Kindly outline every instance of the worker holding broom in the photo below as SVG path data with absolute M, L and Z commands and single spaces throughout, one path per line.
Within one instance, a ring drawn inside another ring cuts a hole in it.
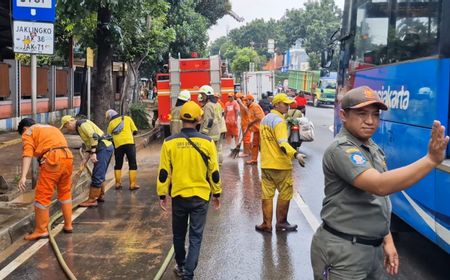
M 247 95 L 246 99 L 247 103 L 246 103 L 248 110 L 248 118 L 249 122 L 248 127 L 248 134 L 250 134 L 251 139 L 251 159 L 245 162 L 252 165 L 257 164 L 260 140 L 260 135 L 259 129 L 261 121 L 265 116 L 264 112 L 260 105 L 254 101 L 253 95 Z
M 73 161 L 73 156 L 62 133 L 57 128 L 50 125 L 38 124 L 31 118 L 23 118 L 18 125 L 18 132 L 22 137 L 23 146 L 22 159 L 22 168 L 21 177 L 18 183 L 18 189 L 23 192 L 26 188 L 26 177 L 31 165 L 33 157 L 37 157 L 40 168 L 39 176 L 36 184 L 35 199 L 35 227 L 33 232 L 25 236 L 25 239 L 29 241 L 48 237 L 49 210 L 55 186 L 57 190 L 57 197 L 61 205 L 64 221 L 63 231 L 70 234 L 73 230 L 72 223 L 72 196 L 71 192 Z

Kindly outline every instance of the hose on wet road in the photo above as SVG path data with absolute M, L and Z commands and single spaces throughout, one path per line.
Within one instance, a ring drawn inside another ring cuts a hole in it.
M 153 279 L 156 280 L 160 280 L 161 278 L 164 274 L 167 269 L 168 266 L 170 262 L 173 257 L 174 253 L 174 249 L 173 245 L 172 245 L 164 261 L 159 270 Z
M 77 279 L 67 265 L 59 249 L 58 245 L 55 240 L 54 236 L 51 232 L 51 229 L 54 222 L 62 216 L 62 212 L 58 211 L 56 215 L 52 216 L 52 217 L 48 225 L 49 239 L 50 243 L 59 263 L 64 272 L 68 278 L 68 279 L 72 280 L 76 280 Z M 77 204 L 74 208 L 78 206 Z

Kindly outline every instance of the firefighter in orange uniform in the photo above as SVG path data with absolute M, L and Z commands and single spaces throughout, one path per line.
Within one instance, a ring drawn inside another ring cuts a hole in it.
M 239 105 L 240 109 L 241 119 L 241 129 L 243 136 L 244 149 L 243 153 L 239 154 L 239 157 L 247 157 L 250 155 L 251 147 L 251 134 L 248 130 L 249 117 L 249 113 L 248 109 L 246 105 L 246 97 L 241 93 L 237 93 L 236 96 L 236 100 Z
M 259 129 L 261 120 L 264 118 L 265 114 L 263 110 L 259 104 L 254 101 L 253 95 L 247 95 L 246 100 L 247 100 L 248 116 L 249 123 L 248 128 L 249 133 L 252 137 L 251 150 L 251 159 L 246 162 L 248 164 L 257 164 L 260 140 Z
M 61 204 L 64 220 L 63 232 L 70 233 L 73 231 L 72 222 L 72 196 L 71 192 L 73 161 L 73 155 L 69 149 L 65 138 L 58 128 L 48 125 L 40 124 L 36 124 L 34 120 L 30 118 L 23 118 L 18 125 L 18 132 L 22 136 L 23 148 L 22 169 L 21 178 L 18 183 L 18 189 L 25 192 L 26 186 L 26 177 L 30 167 L 33 157 L 37 157 L 40 165 L 39 177 L 37 181 L 35 192 L 35 228 L 33 232 L 25 236 L 25 240 L 33 240 L 48 237 L 49 209 L 51 202 L 53 193 L 56 185 L 58 199 Z

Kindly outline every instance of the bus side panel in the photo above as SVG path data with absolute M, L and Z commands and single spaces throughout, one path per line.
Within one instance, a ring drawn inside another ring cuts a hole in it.
M 447 127 L 448 115 L 449 94 L 448 84 L 450 59 L 435 59 L 407 62 L 389 66 L 358 71 L 356 74 L 355 87 L 365 85 L 369 86 L 377 92 L 389 108 L 389 110 L 382 113 L 382 119 L 384 120 L 426 127 L 431 127 L 433 120 L 439 120 Z
M 436 236 L 434 224 L 434 214 L 437 209 L 435 193 L 436 187 L 435 176 L 435 172 L 432 172 L 412 187 L 404 191 L 390 195 L 394 213 L 416 229 L 432 241 L 436 242 Z M 428 142 L 431 130 L 427 128 L 423 128 L 414 126 L 389 122 L 383 122 L 382 128 L 376 134 L 384 133 L 386 134 L 377 137 L 383 138 L 384 150 L 386 157 L 388 169 L 392 170 L 409 164 L 424 156 L 427 150 Z
M 438 236 L 437 241 L 440 246 L 450 254 L 450 205 L 449 201 L 450 195 L 450 173 L 446 172 L 442 170 L 437 170 L 436 173 L 437 186 L 436 187 L 437 208 L 438 210 L 436 214 L 436 231 Z

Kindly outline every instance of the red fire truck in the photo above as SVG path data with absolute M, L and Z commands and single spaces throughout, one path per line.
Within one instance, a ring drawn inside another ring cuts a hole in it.
M 191 93 L 191 99 L 197 102 L 199 88 L 204 85 L 209 85 L 218 93 L 220 93 L 221 99 L 224 103 L 227 101 L 227 95 L 234 92 L 234 78 L 226 77 L 222 77 L 222 66 L 219 56 L 212 56 L 208 58 L 193 58 L 183 59 L 169 58 L 169 73 L 163 73 L 157 74 L 156 78 L 158 98 L 158 117 L 160 125 L 166 126 L 164 128 L 166 136 L 169 129 L 170 122 L 169 115 L 176 101 L 178 93 L 183 90 L 189 90 Z

